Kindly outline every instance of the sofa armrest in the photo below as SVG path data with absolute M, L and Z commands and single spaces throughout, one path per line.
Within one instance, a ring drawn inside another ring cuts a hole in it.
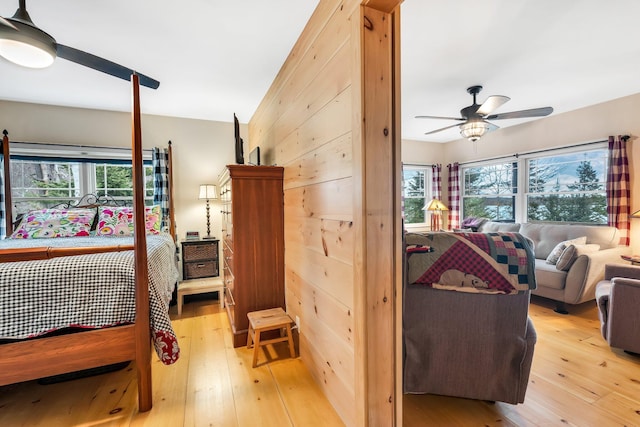
M 625 246 L 619 246 L 614 248 L 605 249 L 595 252 L 579 255 L 568 272 L 565 284 L 565 302 L 571 304 L 579 304 L 583 302 L 595 299 L 595 287 L 598 282 L 604 279 L 605 275 L 605 266 L 608 264 L 622 264 L 621 255 L 626 255 L 630 252 L 630 248 Z
M 640 266 L 636 266 L 625 264 L 608 264 L 605 268 L 605 279 L 610 280 L 615 277 L 620 277 L 636 279 L 640 279 Z

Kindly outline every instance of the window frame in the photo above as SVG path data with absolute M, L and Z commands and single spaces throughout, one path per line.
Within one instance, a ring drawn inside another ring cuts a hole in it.
M 607 150 L 608 146 L 607 141 L 602 141 L 587 144 L 539 151 L 494 159 L 468 163 L 460 166 L 460 211 L 463 218 L 465 193 L 466 189 L 465 170 L 474 168 L 511 163 L 517 163 L 517 186 L 514 192 L 515 199 L 514 206 L 514 222 L 519 223 L 531 222 L 534 223 L 559 223 L 563 224 L 567 223 L 578 224 L 574 221 L 543 221 L 539 220 L 529 221 L 528 216 L 529 181 L 530 173 L 529 167 L 530 160 L 550 157 L 563 156 L 569 154 L 578 154 L 600 150 Z M 608 170 L 608 152 L 605 157 L 605 180 Z M 603 223 L 597 222 L 582 222 L 579 224 L 596 225 L 603 225 Z M 605 197 L 606 195 L 606 183 L 605 185 Z M 566 191 L 562 194 L 569 194 Z
M 131 167 L 131 150 L 121 148 L 74 146 L 47 144 L 13 142 L 12 145 L 10 165 L 13 167 L 19 161 L 75 164 L 79 166 L 77 196 L 49 198 L 56 201 L 53 205 L 77 202 L 84 196 L 88 194 L 95 194 L 103 189 L 97 189 L 96 170 L 97 165 L 111 164 Z M 143 154 L 145 177 L 152 179 L 145 179 L 145 201 L 148 205 L 153 204 L 153 168 L 151 162 L 151 151 L 149 150 Z M 18 203 L 23 202 L 46 200 L 48 197 L 26 197 L 15 195 L 12 187 L 12 198 L 14 206 L 11 214 L 14 219 L 21 213 L 15 207 Z M 128 201 L 133 201 L 133 195 L 129 197 L 121 196 L 114 197 L 115 200 Z
M 432 165 L 422 164 L 402 164 L 402 179 L 403 185 L 402 189 L 403 205 L 405 205 L 405 199 L 404 174 L 405 170 L 423 170 L 425 182 L 424 195 L 425 205 L 433 196 L 433 188 L 432 184 L 433 174 Z M 429 219 L 425 211 L 424 222 L 416 223 L 410 223 L 406 222 L 406 216 L 404 225 L 406 229 L 422 229 L 430 227 Z
M 463 217 L 465 198 L 468 197 L 477 197 L 484 198 L 488 195 L 465 196 L 467 181 L 465 175 L 465 171 L 471 169 L 482 168 L 501 165 L 516 164 L 516 171 L 515 176 L 516 182 L 515 191 L 509 192 L 508 194 L 496 193 L 493 195 L 497 198 L 504 197 L 513 197 L 512 216 L 511 220 L 496 220 L 502 222 L 518 222 L 518 195 L 521 181 L 520 172 L 522 168 L 520 163 L 517 158 L 503 158 L 501 159 L 489 160 L 471 163 L 460 167 L 460 216 Z

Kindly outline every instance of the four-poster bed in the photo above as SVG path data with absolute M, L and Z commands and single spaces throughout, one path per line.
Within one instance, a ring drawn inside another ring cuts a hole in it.
M 151 371 L 151 353 L 152 333 L 157 352 L 164 351 L 169 354 L 167 364 L 176 360 L 178 356 L 177 344 L 168 317 L 168 301 L 156 297 L 172 293 L 160 282 L 177 280 L 177 270 L 175 264 L 175 230 L 173 216 L 173 202 L 170 196 L 169 227 L 170 237 L 165 234 L 160 236 L 147 235 L 144 200 L 144 174 L 142 154 L 138 75 L 132 75 L 133 106 L 132 111 L 132 156 L 134 196 L 133 207 L 133 237 L 92 237 L 102 241 L 102 246 L 94 247 L 91 238 L 35 239 L 25 240 L 17 247 L 0 249 L 0 268 L 7 276 L 9 271 L 25 283 L 32 277 L 49 277 L 44 273 L 40 276 L 29 270 L 35 263 L 49 263 L 60 269 L 76 264 L 87 264 L 87 268 L 95 272 L 94 276 L 101 276 L 106 258 L 109 263 L 122 264 L 124 284 L 118 288 L 128 299 L 133 311 L 128 313 L 130 320 L 108 317 L 107 324 L 96 329 L 82 329 L 91 326 L 79 325 L 81 330 L 59 335 L 51 335 L 23 340 L 4 340 L 0 346 L 0 386 L 34 379 L 129 361 L 136 361 L 138 381 L 138 406 L 140 411 L 149 411 L 152 406 Z M 6 233 L 9 237 L 13 230 L 11 210 L 11 189 L 9 167 L 9 139 L 5 132 L 2 145 L 4 163 L 5 215 Z M 99 290 L 100 284 L 91 284 L 87 273 L 68 271 L 69 281 L 76 281 L 75 285 L 95 286 Z M 68 247 L 63 243 L 56 245 L 54 241 L 72 240 L 80 239 L 80 246 Z M 169 183 L 172 184 L 171 157 L 171 146 L 169 142 L 168 157 Z M 110 307 L 104 302 L 92 311 L 107 312 Z M 170 265 L 167 270 L 155 271 L 157 264 Z M 41 288 L 53 288 L 52 283 L 41 283 Z M 3 323 L 11 313 L 2 313 Z M 109 287 L 107 294 L 117 293 Z M 163 340 L 157 334 L 167 334 Z

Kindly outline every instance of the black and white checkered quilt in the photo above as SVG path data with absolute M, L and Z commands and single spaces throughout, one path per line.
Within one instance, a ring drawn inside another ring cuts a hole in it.
M 0 339 L 22 339 L 35 337 L 64 328 L 102 328 L 135 322 L 135 273 L 133 251 L 118 252 L 64 257 L 43 260 L 8 263 L 0 263 Z M 168 234 L 162 233 L 158 235 L 147 235 L 151 332 L 156 352 L 164 364 L 171 364 L 179 358 L 179 346 L 168 315 L 169 303 L 178 275 L 175 259 L 176 246 Z M 75 247 L 125 245 L 133 244 L 133 237 L 76 237 L 70 238 L 0 240 L 0 248 L 49 247 Z

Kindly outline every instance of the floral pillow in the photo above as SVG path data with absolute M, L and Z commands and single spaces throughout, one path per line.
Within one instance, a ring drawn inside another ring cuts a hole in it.
M 96 234 L 102 236 L 112 235 L 123 236 L 132 236 L 134 233 L 134 228 L 133 209 L 130 207 L 99 207 L 99 216 Z M 145 207 L 145 226 L 147 234 L 159 234 L 161 229 L 161 209 L 159 205 L 155 205 L 151 207 Z
M 96 214 L 95 209 L 43 209 L 28 212 L 23 218 L 17 228 L 13 233 L 10 238 L 15 239 L 45 238 L 89 236 L 92 224 Z

